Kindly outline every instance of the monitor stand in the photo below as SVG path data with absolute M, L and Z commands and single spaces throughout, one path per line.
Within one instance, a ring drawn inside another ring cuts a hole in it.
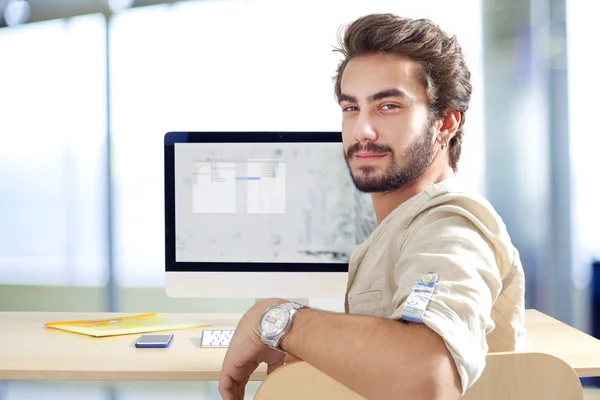
M 309 306 L 313 308 L 327 311 L 338 312 L 344 313 L 344 299 L 330 298 L 311 298 L 313 299 L 305 298 L 286 298 L 285 300 L 293 301 L 303 305 Z M 260 298 L 255 298 L 255 304 L 266 299 Z
M 282 300 L 285 300 L 295 302 L 303 305 L 308 306 L 310 302 L 308 298 L 286 298 Z M 267 299 L 264 298 L 256 298 L 255 300 L 255 304 Z

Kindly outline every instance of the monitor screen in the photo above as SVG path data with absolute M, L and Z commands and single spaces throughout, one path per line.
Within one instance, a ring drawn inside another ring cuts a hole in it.
M 188 143 L 174 144 L 175 246 L 175 262 L 190 263 L 347 263 L 354 248 L 371 233 L 372 224 L 367 223 L 371 210 L 370 199 L 355 189 L 346 164 L 341 142 Z

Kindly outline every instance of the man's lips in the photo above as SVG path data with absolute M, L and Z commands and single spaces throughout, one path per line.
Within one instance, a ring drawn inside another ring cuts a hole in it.
M 376 153 L 355 153 L 355 156 L 358 160 L 363 161 L 373 161 L 378 160 L 386 156 L 385 152 L 384 154 Z

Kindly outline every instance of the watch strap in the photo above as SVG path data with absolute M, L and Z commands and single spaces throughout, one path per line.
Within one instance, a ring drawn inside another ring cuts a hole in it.
M 273 340 L 266 340 L 261 334 L 261 339 L 263 343 L 272 348 L 289 355 L 289 353 L 285 352 L 280 346 L 281 342 L 284 337 L 291 329 L 293 325 L 293 321 L 297 310 L 301 309 L 306 307 L 306 306 L 296 302 L 291 301 L 286 303 L 275 305 L 276 306 L 283 306 L 287 310 L 289 314 L 289 318 L 288 322 L 286 326 L 280 334 Z M 270 309 L 275 306 L 271 306 L 269 306 L 265 311 L 265 315 Z

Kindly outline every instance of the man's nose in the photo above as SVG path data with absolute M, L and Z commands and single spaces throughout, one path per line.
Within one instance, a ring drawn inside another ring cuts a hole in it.
M 360 142 L 369 141 L 375 141 L 377 138 L 377 134 L 371 121 L 367 113 L 364 112 L 359 114 L 353 131 L 353 135 L 356 141 Z

